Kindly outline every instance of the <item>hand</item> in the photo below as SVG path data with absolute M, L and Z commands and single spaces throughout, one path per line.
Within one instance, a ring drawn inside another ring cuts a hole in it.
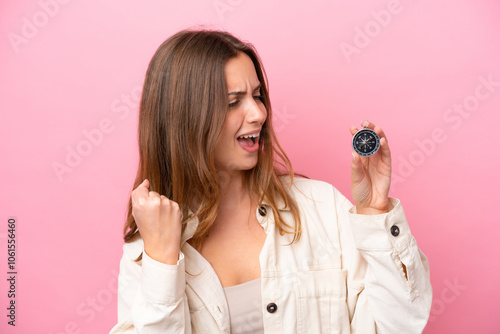
M 391 179 L 391 155 L 387 139 L 382 129 L 370 122 L 367 127 L 373 130 L 380 136 L 380 148 L 375 154 L 369 157 L 363 157 L 353 151 L 353 160 L 351 164 L 351 191 L 353 200 L 358 214 L 379 214 L 387 212 L 392 209 L 388 196 Z M 359 130 L 355 127 L 351 125 L 350 131 L 353 136 Z M 366 120 L 363 125 L 366 125 Z
M 144 249 L 148 256 L 157 261 L 168 264 L 177 264 L 180 249 L 181 229 L 181 212 L 177 203 L 170 200 L 165 196 L 153 191 L 149 191 L 149 182 L 146 178 L 137 188 L 133 190 L 131 195 L 132 205 L 132 213 L 144 243 Z

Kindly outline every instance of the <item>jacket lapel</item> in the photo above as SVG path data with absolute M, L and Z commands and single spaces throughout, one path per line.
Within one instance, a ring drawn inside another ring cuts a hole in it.
M 219 279 L 209 262 L 195 249 L 189 243 L 185 243 L 182 249 L 185 256 L 186 284 L 188 284 L 203 302 L 223 333 L 230 333 L 230 327 L 229 312 L 226 297 Z

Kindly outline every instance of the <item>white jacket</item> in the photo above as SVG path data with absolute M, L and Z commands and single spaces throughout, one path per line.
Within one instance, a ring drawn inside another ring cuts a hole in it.
M 303 229 L 301 240 L 289 246 L 291 235 L 280 236 L 275 225 L 271 208 L 265 202 L 255 213 L 267 236 L 260 255 L 262 308 L 265 333 L 421 333 L 427 323 L 432 301 L 432 289 L 427 258 L 419 249 L 411 233 L 400 200 L 389 198 L 394 207 L 390 212 L 377 215 L 356 214 L 356 207 L 334 187 L 326 182 L 295 177 L 291 192 L 300 208 Z M 188 224 L 181 240 L 181 251 L 177 265 L 163 264 L 152 259 L 143 252 L 143 242 L 140 238 L 123 246 L 123 256 L 120 263 L 118 298 L 118 322 L 109 333 L 230 333 L 230 320 L 224 291 L 211 265 L 187 241 L 193 234 L 199 222 L 195 219 Z M 282 217 L 292 224 L 292 214 L 279 198 L 279 207 Z M 132 262 L 142 253 L 144 258 L 138 263 Z M 406 266 L 408 280 L 404 273 L 402 263 Z

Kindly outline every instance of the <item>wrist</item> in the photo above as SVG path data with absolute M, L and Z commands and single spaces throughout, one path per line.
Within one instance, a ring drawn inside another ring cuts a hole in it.
M 370 215 L 377 215 L 387 213 L 392 210 L 393 207 L 389 200 L 386 206 L 376 207 L 377 208 L 371 207 L 364 207 L 356 206 L 356 210 L 357 214 Z
M 374 215 L 383 214 L 389 212 L 389 210 L 381 210 L 377 209 L 367 208 L 360 209 L 356 208 L 356 210 L 357 214 L 370 215 Z
M 152 249 L 146 248 L 145 246 L 144 251 L 151 259 L 152 259 L 158 262 L 159 262 L 170 265 L 176 265 L 179 259 L 179 256 L 180 250 L 177 248 L 166 250 L 165 249 L 160 251 Z

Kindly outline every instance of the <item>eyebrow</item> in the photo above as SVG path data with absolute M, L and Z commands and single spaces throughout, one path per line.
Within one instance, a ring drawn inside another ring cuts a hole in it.
M 243 91 L 234 91 L 236 92 L 232 92 L 228 93 L 228 96 L 233 95 L 243 95 L 247 92 Z M 261 83 L 259 83 L 255 89 L 252 91 L 254 92 L 260 89 L 261 87 Z

